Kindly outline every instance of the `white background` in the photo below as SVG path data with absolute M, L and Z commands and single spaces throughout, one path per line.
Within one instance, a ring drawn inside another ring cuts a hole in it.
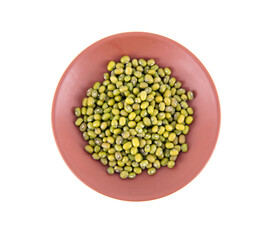
M 271 47 L 270 25 L 271 19 L 269 1 L 110 1 L 0 1 L 0 82 L 0 112 L 1 116 L 0 133 L 1 138 L 0 173 L 0 239 L 132 239 L 262 239 L 271 239 L 271 199 L 270 195 L 271 171 L 271 119 L 270 115 Z M 51 128 L 51 108 L 54 92 L 61 75 L 72 60 L 85 48 L 96 41 L 109 35 L 127 31 L 144 31 L 160 34 L 176 40 L 193 52 L 204 64 L 213 78 L 220 98 L 222 118 L 220 136 L 215 150 L 208 164 L 196 179 L 179 191 L 167 197 L 158 200 L 145 202 L 128 202 L 112 199 L 97 193 L 80 182 L 71 172 L 62 159 L 55 144 Z

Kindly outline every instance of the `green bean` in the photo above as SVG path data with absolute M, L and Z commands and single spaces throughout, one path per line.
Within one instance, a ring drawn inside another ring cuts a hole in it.
M 89 134 L 88 136 L 87 132 L 83 132 L 83 134 L 82 135 L 84 140 L 88 141 L 89 139 Z
M 156 168 L 150 167 L 152 168 L 149 168 L 147 172 L 148 172 L 149 175 L 154 175 L 156 172 Z
M 142 173 L 142 169 L 139 167 L 134 167 L 134 169 L 133 169 L 136 174 L 138 175 Z
M 190 100 L 194 99 L 194 95 L 192 91 L 189 91 L 187 94 L 188 99 Z
M 181 103 L 181 107 L 184 109 L 187 109 L 188 107 L 188 103 L 186 101 L 182 101 Z
M 163 158 L 161 161 L 161 166 L 166 166 L 169 161 L 169 159 L 167 158 Z
M 107 168 L 107 173 L 111 175 L 115 173 L 113 172 L 115 172 L 113 166 L 112 168 L 111 166 Z
M 188 116 L 188 114 L 186 110 L 185 109 L 181 109 L 180 113 L 186 117 Z
M 138 138 L 136 137 L 135 136 L 132 140 L 132 145 L 137 148 L 137 146 L 138 148 L 140 143 Z
M 147 62 L 148 67 L 149 66 L 153 66 L 155 64 L 155 60 L 153 59 L 149 59 Z
M 142 161 L 143 157 L 140 153 L 137 153 L 135 156 L 135 161 L 138 162 Z
M 159 169 L 161 166 L 161 164 L 159 160 L 155 160 L 153 163 L 153 166 L 157 169 Z
M 115 172 L 120 173 L 123 171 L 123 168 L 119 166 L 115 166 L 114 168 Z
M 86 144 L 85 149 L 88 153 L 93 153 L 94 151 L 93 147 L 89 145 L 87 145 Z
M 189 106 L 186 110 L 189 115 L 193 115 L 193 109 L 190 107 Z
M 76 117 L 80 117 L 81 115 L 81 109 L 78 107 L 75 108 L 75 113 Z
M 136 173 L 134 172 L 130 172 L 128 178 L 132 179 L 136 177 Z
M 82 115 L 86 115 L 87 114 L 87 110 L 86 107 L 82 107 L 81 110 Z
M 176 134 L 174 133 L 170 133 L 168 137 L 168 140 L 172 142 L 173 142 L 176 137 Z
M 168 168 L 173 168 L 175 165 L 175 161 L 169 161 L 167 164 Z
M 177 155 L 173 155 L 169 157 L 169 160 L 172 161 L 176 161 L 178 156 Z
M 120 172 L 120 176 L 122 179 L 126 179 L 127 178 L 129 174 L 128 171 L 124 171 L 126 170 Z
M 126 64 L 130 61 L 130 57 L 126 55 L 122 57 L 121 58 L 120 60 L 122 64 Z
M 112 71 L 115 67 L 116 65 L 114 61 L 110 61 L 107 66 L 107 70 L 110 71 Z
M 182 153 L 183 152 L 187 152 L 188 151 L 188 147 L 187 143 L 183 143 L 181 146 Z
M 102 165 L 106 166 L 108 164 L 108 160 L 104 157 L 105 158 L 101 158 L 100 161 L 102 164 Z
M 115 167 L 117 163 L 116 161 L 109 161 L 108 164 L 110 167 Z
M 140 58 L 138 62 L 140 66 L 141 65 L 143 67 L 144 67 L 148 64 L 147 63 L 144 59 L 141 58 L 141 60 Z
M 126 150 L 131 148 L 132 147 L 132 143 L 131 142 L 127 142 L 123 145 L 123 149 Z
M 173 149 L 170 151 L 170 155 L 176 156 L 177 154 L 178 156 L 178 152 L 179 153 L 177 149 Z
M 164 72 L 163 68 L 159 68 L 157 72 L 158 72 L 158 74 L 160 77 L 164 77 L 165 76 L 165 72 Z
M 174 144 L 170 142 L 169 142 L 165 144 L 165 147 L 168 149 L 172 149 L 174 146 Z
M 133 59 L 132 61 L 132 65 L 133 67 L 137 67 L 138 65 L 138 60 L 137 59 Z
M 99 156 L 96 152 L 92 154 L 92 158 L 95 160 L 99 160 L 101 158 Z
M 189 125 L 193 122 L 193 117 L 191 116 L 187 116 L 185 120 L 185 123 Z
M 133 168 L 130 166 L 126 166 L 125 165 L 124 170 L 128 172 L 132 172 Z
M 83 118 L 78 118 L 75 122 L 76 127 L 77 126 L 80 126 L 83 122 Z
M 185 127 L 183 131 L 183 134 L 186 134 L 184 135 L 188 134 L 189 130 L 190 129 L 188 125 L 185 125 Z
M 87 129 L 87 124 L 86 123 L 82 123 L 79 128 L 81 132 L 85 132 Z
M 140 163 L 140 167 L 143 169 L 145 169 L 149 162 L 146 160 L 142 160 Z

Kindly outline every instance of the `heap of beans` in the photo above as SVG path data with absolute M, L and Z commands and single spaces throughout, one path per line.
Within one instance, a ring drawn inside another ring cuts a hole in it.
M 188 146 L 185 139 L 189 131 L 189 126 L 193 121 L 193 110 L 188 104 L 188 100 L 192 100 L 194 96 L 192 92 L 181 88 L 182 84 L 173 77 L 169 68 L 162 68 L 155 64 L 155 60 L 133 59 L 131 62 L 129 56 L 123 56 L 118 63 L 110 61 L 107 67 L 108 72 L 104 73 L 104 81 L 95 83 L 92 88 L 87 89 L 86 97 L 82 99 L 82 107 L 75 107 L 75 114 L 77 118 L 75 124 L 82 133 L 84 140 L 88 141 L 88 145 L 85 146 L 85 150 L 92 155 L 93 159 L 98 160 L 104 165 L 108 166 L 107 170 L 108 174 L 118 173 L 122 179 L 130 178 L 134 178 L 145 169 L 149 175 L 155 174 L 157 170 L 163 166 L 170 168 L 175 167 L 175 162 L 180 152 L 188 152 Z

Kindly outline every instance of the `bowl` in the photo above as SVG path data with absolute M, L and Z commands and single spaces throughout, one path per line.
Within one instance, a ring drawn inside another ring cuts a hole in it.
M 173 193 L 182 188 L 196 177 L 204 167 L 211 156 L 216 144 L 220 127 L 220 106 L 217 91 L 210 75 L 200 61 L 188 50 L 178 43 L 164 36 L 143 32 L 128 32 L 110 36 L 96 42 L 85 49 L 70 64 L 62 76 L 55 93 L 52 106 L 52 127 L 57 146 L 64 160 L 70 169 L 81 181 L 94 190 L 100 193 L 113 198 L 130 201 L 143 201 L 157 199 Z M 153 58 L 159 66 L 171 68 L 173 77 L 182 82 L 184 89 L 192 90 L 195 94 L 195 99 L 189 103 L 194 110 L 194 120 L 187 138 L 189 148 L 188 152 L 180 154 L 173 169 L 162 167 L 154 176 L 149 176 L 145 171 L 134 179 L 121 179 L 118 174 L 108 175 L 105 167 L 98 161 L 93 160 L 89 154 L 85 152 L 84 147 L 87 143 L 82 137 L 81 133 L 74 124 L 75 119 L 74 108 L 81 105 L 81 101 L 89 87 L 93 86 L 94 82 L 98 81 L 102 82 L 104 73 L 109 60 L 119 61 L 122 55 L 128 55 L 132 58 Z

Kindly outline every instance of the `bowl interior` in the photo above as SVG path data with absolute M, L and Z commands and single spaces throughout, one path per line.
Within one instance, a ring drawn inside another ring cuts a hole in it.
M 154 34 L 137 32 L 112 35 L 97 42 L 87 48 L 75 58 L 63 75 L 58 85 L 53 102 L 52 115 L 52 125 L 56 143 L 63 158 L 74 174 L 89 187 L 105 195 L 122 200 L 141 201 L 159 198 L 175 192 L 191 181 L 203 168 L 211 156 L 217 140 L 220 124 L 220 108 L 217 93 L 213 81 L 204 67 L 194 55 L 181 45 L 174 41 L 165 37 Z M 74 124 L 75 119 L 74 108 L 80 106 L 87 89 L 97 81 L 103 81 L 103 75 L 109 60 L 119 61 L 121 55 L 128 55 L 132 58 L 153 58 L 160 67 L 171 67 L 172 73 L 185 89 L 194 91 L 195 99 L 189 103 L 194 110 L 194 120 L 187 138 L 189 149 L 188 153 L 181 153 L 176 161 L 176 165 L 174 169 L 162 168 L 153 176 L 149 176 L 145 171 L 134 179 L 123 180 L 116 174 L 112 176 L 106 173 L 106 167 L 99 162 L 92 159 L 83 149 L 87 142 L 82 139 L 82 135 Z

